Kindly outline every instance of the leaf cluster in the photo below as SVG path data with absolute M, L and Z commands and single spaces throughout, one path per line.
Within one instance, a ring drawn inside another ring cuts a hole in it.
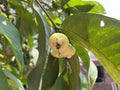
M 96 1 L 76 0 L 0 0 L 0 81 L 0 86 L 1 90 L 61 90 L 92 90 L 96 80 L 97 76 L 97 68 L 93 62 L 90 58 L 89 52 L 92 52 L 103 66 L 108 72 L 114 81 L 120 84 L 120 80 L 119 76 L 120 72 L 120 60 L 119 62 L 120 54 L 120 49 L 119 51 L 120 45 L 120 30 L 120 21 L 109 17 L 104 16 L 105 11 L 102 5 Z M 50 55 L 50 48 L 48 44 L 48 40 L 51 34 L 56 32 L 60 32 L 65 34 L 69 38 L 70 42 L 76 49 L 76 53 L 73 57 L 69 59 L 63 58 L 56 58 Z M 86 73 L 85 75 L 83 72 L 84 68 Z

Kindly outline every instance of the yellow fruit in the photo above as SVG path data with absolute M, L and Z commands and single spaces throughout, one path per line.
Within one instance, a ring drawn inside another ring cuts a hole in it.
M 70 43 L 69 45 L 69 41 L 67 37 L 68 36 L 63 35 L 65 34 L 59 33 L 55 33 L 51 35 L 49 39 L 49 43 L 51 50 L 50 52 L 53 57 L 60 58 L 68 58 L 68 59 L 72 57 L 75 53 L 75 49 Z
M 51 35 L 49 39 L 49 44 L 51 49 L 55 50 L 57 53 L 58 50 L 62 52 L 63 51 L 67 48 L 69 44 L 69 40 L 68 40 L 67 36 L 61 33 L 55 33 Z
M 67 49 L 63 52 L 59 52 L 62 57 L 64 58 L 68 58 L 68 59 L 72 57 L 75 53 L 76 51 L 74 47 L 70 44 L 69 44 L 68 48 L 65 48 Z
M 68 59 L 72 57 L 75 53 L 76 50 L 75 49 L 70 43 L 67 48 L 63 51 L 56 51 L 52 49 L 51 50 L 51 54 L 53 57 L 60 58 L 68 58 Z
M 60 54 L 58 54 L 60 53 L 54 50 L 52 48 L 50 52 L 52 56 L 57 58 L 61 58 Z

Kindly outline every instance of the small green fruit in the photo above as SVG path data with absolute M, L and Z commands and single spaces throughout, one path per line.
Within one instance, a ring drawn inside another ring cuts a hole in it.
M 57 53 L 58 50 L 62 52 L 63 51 L 67 48 L 69 44 L 69 40 L 68 40 L 67 36 L 61 33 L 55 33 L 51 35 L 49 39 L 49 44 L 51 48 L 52 49 L 56 51 Z

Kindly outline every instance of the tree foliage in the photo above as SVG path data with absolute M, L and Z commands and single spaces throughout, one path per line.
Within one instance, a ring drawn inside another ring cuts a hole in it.
M 92 90 L 96 80 L 97 76 L 97 69 L 94 63 L 90 59 L 89 52 L 92 52 L 103 66 L 116 83 L 120 84 L 120 80 L 119 76 L 120 72 L 120 60 L 119 62 L 120 54 L 120 49 L 119 51 L 120 45 L 120 25 L 119 27 L 120 21 L 106 16 L 104 16 L 105 12 L 103 6 L 99 3 L 95 1 L 77 0 L 0 0 L 0 79 L 0 88 L 3 90 L 63 90 Z M 65 58 L 57 58 L 53 57 L 50 53 L 50 48 L 48 42 L 50 35 L 57 32 L 62 33 L 66 35 L 69 39 L 71 44 L 75 47 L 76 53 L 73 57 L 69 59 Z M 83 75 L 85 74 L 81 71 L 82 68 L 86 69 L 87 75 Z

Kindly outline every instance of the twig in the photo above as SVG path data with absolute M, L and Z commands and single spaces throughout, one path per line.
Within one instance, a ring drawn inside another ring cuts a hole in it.
M 54 27 L 56 32 L 59 32 L 57 30 L 61 29 L 55 24 L 53 20 L 47 12 L 43 7 L 40 1 L 38 0 L 37 1 L 37 2 L 41 8 L 45 13 L 49 19 L 51 23 L 52 23 Z

